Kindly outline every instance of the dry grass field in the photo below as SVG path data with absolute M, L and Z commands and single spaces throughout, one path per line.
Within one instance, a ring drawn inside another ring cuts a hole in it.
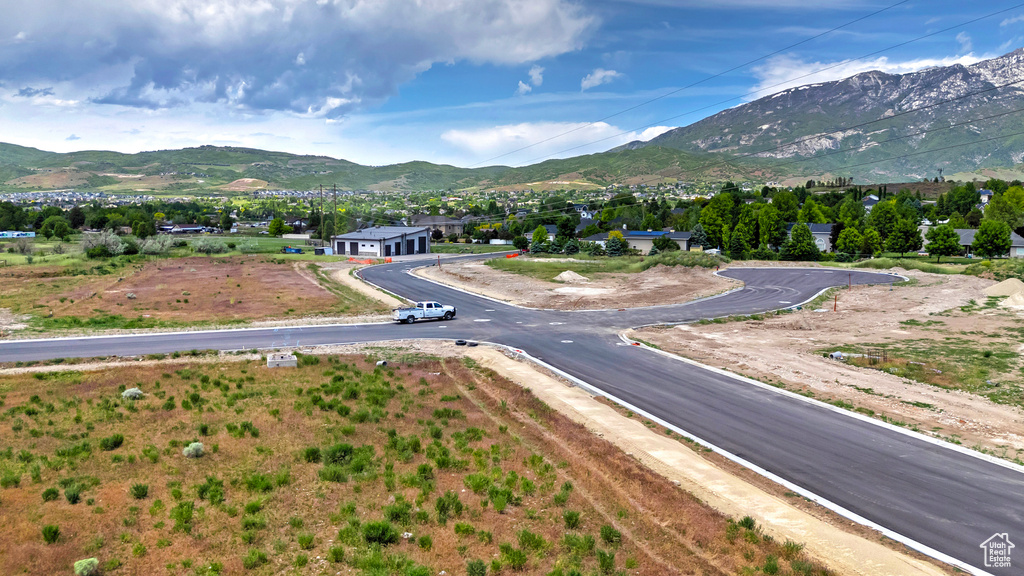
M 26 314 L 37 317 L 29 325 L 38 329 L 111 328 L 138 328 L 236 322 L 266 319 L 295 318 L 313 315 L 347 315 L 384 313 L 384 306 L 332 280 L 312 264 L 260 255 L 226 257 L 191 257 L 168 259 L 117 260 L 106 263 L 63 267 L 55 266 L 17 266 L 0 269 L 0 306 L 16 314 Z
M 728 520 L 600 438 L 542 404 L 526 390 L 467 360 L 396 355 L 390 366 L 375 366 L 376 356 L 300 356 L 300 368 L 270 370 L 258 358 L 206 363 L 179 361 L 147 366 L 118 365 L 103 371 L 0 374 L 0 514 L 5 522 L 0 557 L 5 574 L 71 574 L 74 561 L 95 557 L 105 574 L 399 574 L 403 575 L 460 574 L 823 574 L 795 543 L 772 542 L 748 519 Z M 182 453 L 194 442 L 203 443 L 202 457 L 189 458 Z M 124 399 L 122 392 L 136 386 L 144 393 L 138 400 Z

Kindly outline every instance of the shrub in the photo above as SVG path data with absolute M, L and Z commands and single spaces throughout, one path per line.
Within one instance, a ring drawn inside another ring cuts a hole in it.
M 42 496 L 43 501 L 47 502 L 55 500 L 59 498 L 59 491 L 55 488 L 51 487 L 43 491 Z
M 487 566 L 483 560 L 477 559 L 467 562 L 467 576 L 486 576 Z
M 60 535 L 60 530 L 58 526 L 54 525 L 47 525 L 42 528 L 42 535 L 44 540 L 47 544 L 51 544 L 55 543 L 58 539 Z
M 515 548 L 508 543 L 499 545 L 499 547 L 501 554 L 501 560 L 513 570 L 522 570 L 526 565 L 528 561 L 527 553 L 523 550 Z
M 0 478 L 0 487 L 6 488 L 17 487 L 20 485 L 21 475 L 13 470 L 7 470 Z
M 442 496 L 437 499 L 435 503 L 435 507 L 438 517 L 438 522 L 442 524 L 446 523 L 447 519 L 452 515 L 457 516 L 461 515 L 464 507 L 457 494 L 453 491 L 449 490 Z
M 139 483 L 131 485 L 130 491 L 131 495 L 136 499 L 145 499 L 148 495 L 148 485 L 144 484 L 137 484 Z
M 370 544 L 378 544 L 382 546 L 386 546 L 397 542 L 399 538 L 398 532 L 390 522 L 384 521 L 376 521 L 364 524 L 362 528 L 363 536 L 366 542 Z
M 308 556 L 305 554 L 298 554 L 294 562 L 294 566 L 300 568 L 306 566 L 308 562 Z
M 608 525 L 603 525 L 600 530 L 600 535 L 603 541 L 608 544 L 613 544 L 621 542 L 621 532 Z
M 142 398 L 144 395 L 142 391 L 138 387 L 134 387 L 124 390 L 121 395 L 122 399 L 129 400 L 134 400 Z
M 268 558 L 265 552 L 255 549 L 250 549 L 247 554 L 243 559 L 243 566 L 249 570 L 254 569 L 268 562 Z
M 299 546 L 302 550 L 308 550 L 313 548 L 315 539 L 313 534 L 302 534 L 297 537 L 297 541 Z
M 81 497 L 81 487 L 76 484 L 71 484 L 65 488 L 64 493 L 66 499 L 69 504 L 76 504 L 80 501 Z
M 270 477 L 264 474 L 253 472 L 244 478 L 244 482 L 247 489 L 251 492 L 270 492 L 273 488 L 273 483 L 270 478 Z
M 203 456 L 204 452 L 204 445 L 199 442 L 191 442 L 183 451 L 183 455 L 187 458 L 198 458 Z
M 222 241 L 210 238 L 205 238 L 201 237 L 196 239 L 191 242 L 191 246 L 194 252 L 206 254 L 217 254 L 227 252 L 228 248 Z
M 83 559 L 75 562 L 73 566 L 74 572 L 76 576 L 92 576 L 98 573 L 99 567 L 99 561 L 95 558 L 89 558 L 87 559 Z
M 773 555 L 769 555 L 766 559 L 763 567 L 762 572 L 767 575 L 771 576 L 775 575 L 779 573 L 779 568 L 778 559 Z
M 159 254 L 166 254 L 174 246 L 175 242 L 173 238 L 167 235 L 154 235 L 143 239 L 138 245 L 139 253 L 152 255 Z
M 547 545 L 547 544 L 543 537 L 528 530 L 524 529 L 519 532 L 517 536 L 519 545 L 522 549 L 530 551 L 538 551 L 544 549 Z
M 344 559 L 344 548 L 339 546 L 329 548 L 327 553 L 327 557 L 331 562 L 336 563 L 341 563 Z
M 599 569 L 602 574 L 612 574 L 615 569 L 615 552 L 600 550 L 597 551 Z
M 225 498 L 224 485 L 223 481 L 213 476 L 208 476 L 204 484 L 197 486 L 197 496 L 202 500 L 206 500 L 213 504 L 219 504 L 223 502 Z
M 430 551 L 432 548 L 432 539 L 430 535 L 425 535 L 420 537 L 417 541 L 418 545 L 422 550 L 426 551 Z
M 182 502 L 172 508 L 169 514 L 170 518 L 176 521 L 172 531 L 190 533 L 192 528 L 192 523 L 194 512 L 194 506 L 193 502 Z
M 742 527 L 748 530 L 756 530 L 756 521 L 752 517 L 748 516 L 744 516 L 737 524 Z
M 322 457 L 320 449 L 317 447 L 310 447 L 305 449 L 303 456 L 306 462 L 311 463 L 319 463 Z
M 348 481 L 348 475 L 346 470 L 343 466 L 337 465 L 326 465 L 317 472 L 320 479 L 325 481 L 343 483 Z
M 580 513 L 577 511 L 571 511 L 567 510 L 563 513 L 563 517 L 566 529 L 577 529 L 580 525 Z
M 99 443 L 102 450 L 107 451 L 111 451 L 117 449 L 123 444 L 124 438 L 122 434 L 116 434 L 109 437 L 102 438 Z

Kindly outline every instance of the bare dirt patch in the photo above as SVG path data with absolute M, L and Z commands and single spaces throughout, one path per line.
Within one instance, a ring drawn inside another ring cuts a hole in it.
M 260 189 L 268 187 L 268 182 L 263 180 L 248 178 L 241 178 L 219 187 L 221 190 L 228 191 L 242 192 Z
M 680 303 L 720 293 L 741 286 L 738 282 L 714 275 L 713 270 L 702 268 L 656 266 L 640 273 L 603 273 L 591 275 L 588 280 L 569 283 L 548 282 L 525 276 L 493 269 L 480 261 L 442 263 L 440 268 L 434 266 L 418 269 L 416 273 L 426 278 L 522 306 L 537 308 L 568 310 L 581 309 L 628 308 Z
M 963 381 L 941 382 L 942 374 L 935 374 L 935 384 L 924 383 L 877 369 L 824 359 L 820 351 L 841 346 L 882 344 L 896 350 L 906 347 L 942 350 L 952 342 L 964 348 L 977 347 L 979 358 L 986 348 L 1017 347 L 1024 318 L 1003 309 L 972 307 L 971 301 L 985 301 L 983 290 L 994 282 L 969 276 L 928 274 L 915 271 L 899 271 L 917 281 L 915 285 L 902 287 L 860 286 L 838 292 L 838 312 L 832 312 L 832 301 L 822 305 L 824 312 L 807 310 L 742 322 L 691 324 L 668 328 L 648 328 L 635 332 L 635 336 L 673 353 L 768 382 L 811 393 L 822 400 L 847 402 L 863 412 L 883 415 L 924 432 L 950 438 L 1012 459 L 1024 454 L 1024 411 L 1015 406 L 996 403 L 987 397 L 961 389 Z M 1008 382 L 1016 381 L 1019 361 L 1009 359 Z

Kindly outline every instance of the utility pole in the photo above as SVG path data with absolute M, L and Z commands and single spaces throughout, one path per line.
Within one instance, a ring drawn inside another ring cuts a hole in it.
M 320 220 L 318 228 L 320 232 L 321 242 L 321 246 L 324 239 L 324 224 L 323 199 L 323 187 L 324 186 L 320 185 L 320 216 L 319 220 Z
M 338 225 L 337 218 L 338 220 L 337 203 L 337 188 L 336 183 L 333 187 L 334 209 L 334 222 L 335 234 L 338 235 Z

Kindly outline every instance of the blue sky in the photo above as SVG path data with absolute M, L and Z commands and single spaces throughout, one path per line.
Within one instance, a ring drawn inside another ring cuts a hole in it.
M 690 123 L 718 111 L 796 85 L 835 79 L 872 69 L 901 73 L 937 65 L 968 64 L 1024 47 L 1024 6 L 1017 1 L 877 0 L 714 0 L 126 0 L 117 3 L 106 0 L 0 0 L 0 140 L 55 151 L 103 149 L 131 152 L 209 144 L 243 146 L 329 156 L 375 165 L 417 160 L 459 165 L 522 164 L 604 150 Z M 884 9 L 880 13 L 818 38 L 814 36 Z M 934 35 L 891 50 L 887 48 L 939 31 Z M 1004 12 L 972 23 L 967 22 L 997 11 Z

